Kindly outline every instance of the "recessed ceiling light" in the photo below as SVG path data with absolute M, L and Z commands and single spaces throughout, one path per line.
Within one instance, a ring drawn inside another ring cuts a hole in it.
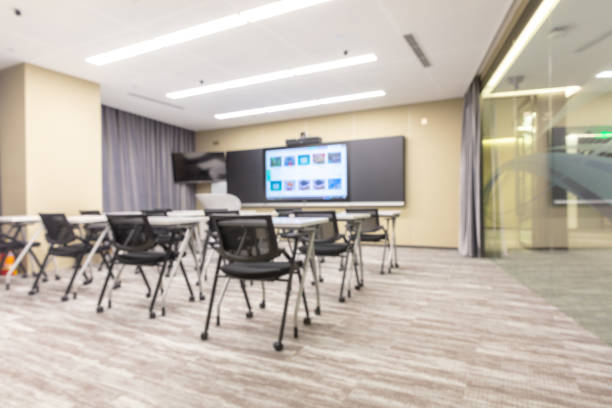
M 543 0 L 540 4 L 495 70 L 489 79 L 481 94 L 485 96 L 493 92 L 502 79 L 530 41 L 542 25 L 558 4 L 560 0 Z
M 375 90 L 377 91 L 372 91 L 346 95 L 296 102 L 288 104 L 270 106 L 232 112 L 217 114 L 214 115 L 215 119 L 222 120 L 272 113 L 319 106 L 346 102 L 373 98 L 385 96 L 386 92 L 383 90 Z
M 531 89 L 512 91 L 490 93 L 482 96 L 485 99 L 515 97 L 536 95 L 540 95 L 562 93 L 568 98 L 579 92 L 582 88 L 576 85 L 570 86 L 550 88 Z
M 280 0 L 268 4 L 197 25 L 193 26 L 143 41 L 86 58 L 86 62 L 99 66 L 126 59 L 200 38 L 251 23 L 260 21 L 330 1 L 332 0 Z
M 612 70 L 608 70 L 600 72 L 596 75 L 596 78 L 603 79 L 608 78 L 612 78 Z
M 171 99 L 179 99 L 237 88 L 289 78 L 308 75 L 342 68 L 374 62 L 378 60 L 376 54 L 365 54 L 359 56 L 335 60 L 288 69 L 263 74 L 196 87 L 167 93 L 166 96 Z

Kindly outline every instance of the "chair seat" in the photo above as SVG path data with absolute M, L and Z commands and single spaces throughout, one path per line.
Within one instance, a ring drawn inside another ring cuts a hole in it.
M 220 268 L 228 275 L 239 279 L 254 280 L 274 280 L 290 272 L 291 264 L 287 262 L 235 262 Z
M 151 251 L 149 252 L 130 252 L 117 255 L 117 261 L 123 264 L 134 265 L 156 265 L 160 263 L 169 259 L 170 255 L 164 252 Z
M 50 255 L 70 257 L 85 253 L 91 249 L 91 246 L 81 243 L 78 244 L 74 244 L 54 247 L 50 248 L 49 253 Z
M 161 245 L 168 245 L 173 243 L 180 242 L 184 238 L 184 234 L 182 232 L 178 233 L 174 233 L 173 235 L 167 231 L 163 231 L 162 233 L 160 230 L 160 233 L 156 235 L 156 242 Z
M 361 233 L 361 241 L 371 242 L 375 242 L 380 241 L 385 239 L 385 234 L 381 233 L 382 234 Z
M 348 244 L 344 243 L 315 243 L 314 248 L 314 252 L 316 256 L 337 256 L 344 252 L 348 250 Z M 307 247 L 303 246 L 299 248 L 301 253 L 305 253 Z

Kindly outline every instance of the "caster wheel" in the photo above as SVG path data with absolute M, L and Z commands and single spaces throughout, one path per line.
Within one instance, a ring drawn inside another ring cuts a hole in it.
M 75 291 L 73 294 L 73 299 L 76 299 L 77 298 L 77 294 Z
M 121 282 L 117 282 L 113 285 L 113 289 L 119 289 L 121 286 Z
M 304 318 L 303 323 L 306 325 L 310 325 L 311 323 L 311 319 L 309 317 L 305 317 L 307 318 Z
M 200 294 L 199 296 L 199 300 L 201 301 L 205 300 L 205 296 L 204 294 Z
M 55 275 L 55 280 L 60 280 L 61 277 L 59 275 Z
M 313 280 L 311 283 L 312 286 L 315 286 L 316 284 L 315 280 L 314 282 Z
M 208 337 L 206 332 L 202 332 L 200 338 L 201 336 L 201 340 L 203 341 L 207 340 Z
M 112 303 L 109 299 L 108 304 L 109 305 L 107 305 L 110 310 L 112 307 Z
M 265 309 L 266 305 L 265 301 L 262 301 L 259 305 L 259 306 L 261 309 Z
M 395 268 L 399 268 L 399 264 L 396 263 L 394 266 Z
M 157 314 L 153 311 L 151 311 L 150 314 L 150 319 L 155 319 L 156 315 Z
M 165 307 L 162 307 L 162 316 L 165 316 L 166 315 L 166 311 Z
M 360 290 L 361 289 L 361 285 L 356 285 L 355 288 L 356 290 Z
M 100 305 L 98 305 L 96 311 L 98 313 L 102 313 L 104 310 L 102 306 Z
M 220 316 L 217 316 L 216 319 L 216 326 L 220 326 Z
M 84 281 L 83 284 L 84 285 L 88 285 L 92 283 L 93 279 L 88 279 Z
M 344 303 L 345 302 L 345 298 L 344 297 L 340 297 L 339 300 L 340 303 Z
M 68 295 L 64 295 L 61 299 L 64 303 L 65 302 L 69 300 Z
M 317 315 L 321 315 L 320 307 L 317 306 L 315 310 L 315 314 Z
M 5 286 L 6 290 L 10 290 L 10 284 L 6 284 Z
M 189 298 L 189 302 L 195 302 L 195 300 L 194 296 L 192 296 Z
M 324 279 L 323 278 L 319 278 L 319 282 L 322 283 L 324 282 Z
M 151 294 L 149 293 L 147 293 L 146 296 L 146 298 L 150 298 Z
M 254 312 L 250 311 L 246 313 L 246 317 L 249 319 L 253 318 L 253 313 Z
M 351 298 L 351 292 L 349 289 L 347 294 L 348 296 L 348 298 Z
M 298 338 L 298 328 L 296 327 L 294 327 L 294 338 Z
M 279 352 L 283 350 L 283 344 L 279 342 L 275 342 L 274 345 L 274 349 Z
M 42 282 L 47 282 L 48 280 L 48 278 L 47 277 L 43 277 L 42 280 Z

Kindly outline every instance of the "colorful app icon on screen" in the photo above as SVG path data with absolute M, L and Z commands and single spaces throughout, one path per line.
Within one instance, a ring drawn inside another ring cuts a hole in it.
M 328 156 L 328 163 L 340 163 L 341 161 L 341 154 L 340 152 L 337 152 L 333 153 L 329 153 Z
M 273 167 L 280 167 L 282 164 L 282 159 L 279 155 L 279 157 L 274 157 L 270 158 L 270 166 Z
M 309 165 L 310 163 L 310 155 L 301 155 L 299 156 L 298 157 L 298 164 L 301 165 Z
M 301 180 L 299 183 L 299 189 L 302 190 L 310 190 L 310 180 Z
M 335 178 L 333 179 L 329 179 L 328 182 L 328 188 L 331 189 L 341 189 L 341 187 L 342 183 L 340 178 Z
M 284 187 L 285 191 L 291 191 L 295 190 L 295 181 L 293 180 L 289 180 L 284 182 Z
M 316 190 L 320 190 L 325 189 L 325 180 L 323 179 L 318 179 L 314 180 L 314 189 Z
M 281 191 L 282 187 L 282 182 L 280 181 L 271 181 L 271 190 L 274 191 Z
M 284 166 L 294 166 L 295 164 L 295 157 L 293 156 L 286 156 L 284 159 Z
M 315 153 L 317 154 L 313 154 L 313 163 L 318 164 L 324 164 L 325 162 L 325 153 Z

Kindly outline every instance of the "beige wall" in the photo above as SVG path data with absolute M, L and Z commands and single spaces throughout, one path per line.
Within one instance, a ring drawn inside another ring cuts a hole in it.
M 310 135 L 323 137 L 324 142 L 330 142 L 401 135 L 406 136 L 406 205 L 401 210 L 401 215 L 398 221 L 398 244 L 418 246 L 456 247 L 458 238 L 459 194 L 459 174 L 462 104 L 461 99 L 454 99 L 427 103 L 280 122 L 220 130 L 198 132 L 196 136 L 196 150 L 201 151 L 227 151 L 282 146 L 286 139 L 299 137 L 300 132 L 305 131 Z M 429 124 L 421 125 L 421 118 L 427 118 Z M 208 187 L 199 187 L 198 192 L 206 191 Z
M 0 71 L 0 195 L 1 201 L 0 209 L 4 215 L 22 214 L 26 212 L 25 163 L 25 65 L 19 65 Z
M 75 214 L 82 209 L 102 209 L 102 155 L 100 86 L 97 84 L 27 64 L 25 68 L 26 80 L 25 92 L 26 122 L 26 159 L 27 213 L 32 214 L 47 211 L 54 211 Z

